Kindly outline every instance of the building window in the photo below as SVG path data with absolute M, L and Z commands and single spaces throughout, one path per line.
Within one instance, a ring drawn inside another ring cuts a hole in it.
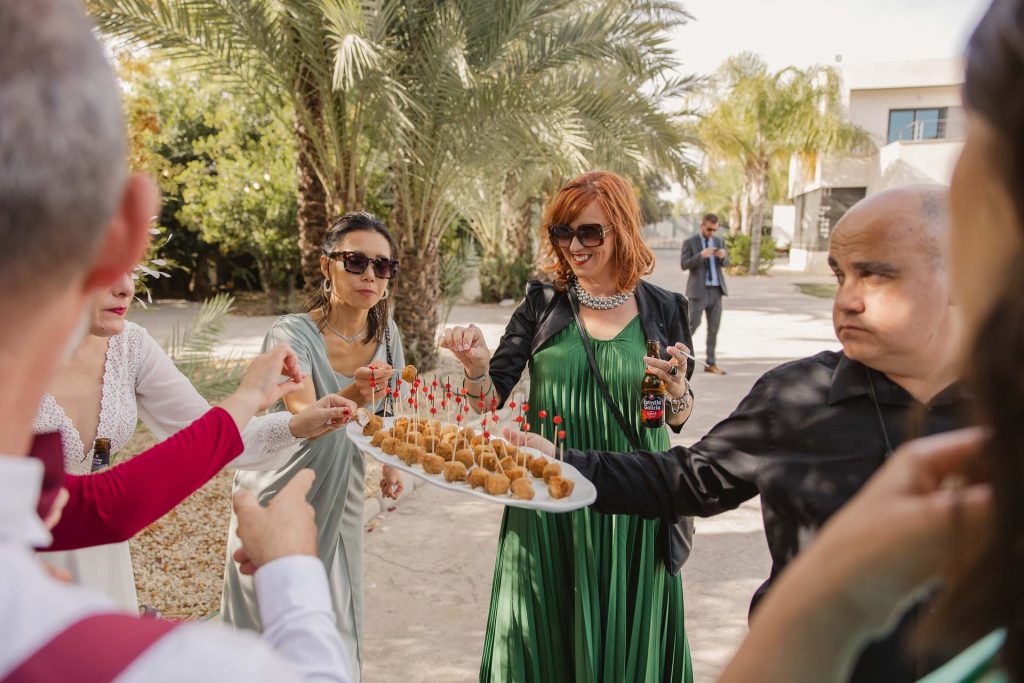
M 912 109 L 890 110 L 887 142 L 942 139 L 946 137 L 946 126 L 948 118 L 948 108 L 929 108 L 927 109 Z

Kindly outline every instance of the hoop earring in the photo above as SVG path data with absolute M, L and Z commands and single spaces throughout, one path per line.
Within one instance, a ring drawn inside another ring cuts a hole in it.
M 329 297 L 331 293 L 333 287 L 331 282 L 329 278 L 325 278 L 322 284 L 322 289 L 325 295 Z
M 390 290 L 386 288 L 380 300 L 382 301 L 386 300 L 389 296 Z

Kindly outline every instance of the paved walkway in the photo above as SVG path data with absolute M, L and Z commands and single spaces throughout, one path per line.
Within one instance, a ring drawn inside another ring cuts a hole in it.
M 490 584 L 502 507 L 421 485 L 395 508 L 376 518 L 368 527 L 365 552 L 366 590 L 365 679 L 374 683 L 414 681 L 453 683 L 476 680 L 489 602 Z M 781 273 L 765 278 L 732 278 L 719 339 L 718 362 L 730 374 L 716 377 L 697 372 L 693 383 L 698 405 L 684 431 L 671 440 L 676 444 L 691 444 L 731 411 L 761 373 L 781 363 L 838 346 L 831 329 L 829 301 L 801 294 L 794 283 L 826 281 L 819 277 Z M 731 512 L 706 520 L 698 520 L 694 551 L 682 574 L 686 599 L 688 634 L 693 654 L 696 682 L 711 682 L 745 635 L 748 600 L 770 568 L 757 499 Z M 454 308 L 451 324 L 474 322 L 482 328 L 493 350 L 512 308 L 474 305 Z M 220 349 L 256 350 L 273 317 L 228 318 L 228 332 Z M 132 319 L 146 326 L 160 340 L 175 322 L 187 321 L 194 313 L 195 304 L 171 303 L 132 313 Z M 659 265 L 651 280 L 657 284 L 681 292 L 685 282 L 674 251 L 659 251 Z M 701 358 L 704 346 L 703 325 L 693 340 Z
M 461 497 L 428 486 L 420 488 L 408 500 L 380 518 L 366 539 L 366 647 L 364 669 L 366 680 L 377 682 L 417 681 L 447 683 L 476 681 L 490 597 L 489 591 L 502 507 Z M 832 333 L 829 301 L 800 294 L 794 282 L 822 282 L 822 278 L 781 274 L 767 278 L 732 278 L 720 335 L 718 361 L 730 373 L 724 377 L 696 374 L 693 386 L 699 401 L 692 419 L 673 443 L 690 444 L 731 411 L 761 373 L 783 362 L 838 346 Z M 694 553 L 682 572 L 687 607 L 687 626 L 697 682 L 712 681 L 745 634 L 748 600 L 768 572 L 769 559 L 764 540 L 759 503 L 753 500 L 734 511 L 709 520 L 698 520 Z M 496 320 L 497 307 L 459 307 L 453 314 L 453 322 L 477 322 L 489 337 L 499 338 L 507 314 Z M 652 279 L 656 284 L 679 291 L 685 285 L 673 252 L 659 252 L 659 267 Z M 704 346 L 704 334 L 699 330 L 694 343 L 700 351 Z

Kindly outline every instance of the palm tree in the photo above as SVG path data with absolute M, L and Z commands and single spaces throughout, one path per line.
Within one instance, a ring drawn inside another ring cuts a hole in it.
M 402 88 L 390 75 L 397 56 L 388 40 L 401 3 L 389 0 L 356 3 L 335 0 L 86 0 L 87 7 L 103 34 L 126 45 L 153 48 L 259 100 L 293 127 L 297 145 L 298 224 L 303 274 L 308 287 L 319 282 L 319 247 L 330 217 L 348 210 L 362 209 L 374 172 L 383 168 L 385 158 L 381 150 L 403 134 Z
M 699 136 L 712 164 L 731 159 L 739 166 L 742 176 L 740 210 L 743 232 L 750 231 L 751 242 L 749 272 L 757 274 L 760 260 L 761 231 L 773 172 L 788 165 L 792 154 L 852 150 L 869 144 L 869 138 L 863 130 L 845 121 L 840 112 L 838 75 L 831 68 L 815 67 L 803 70 L 791 67 L 772 73 L 760 56 L 744 53 L 726 61 L 718 71 L 714 80 L 713 105 L 699 125 Z
M 659 110 L 660 97 L 681 91 L 687 81 L 665 76 L 674 65 L 665 49 L 665 30 L 687 17 L 674 3 L 645 0 L 447 0 L 86 0 L 101 30 L 117 40 L 157 48 L 266 101 L 272 110 L 293 109 L 298 152 L 299 236 L 307 285 L 319 281 L 317 248 L 330 215 L 364 206 L 368 193 L 383 192 L 393 203 L 390 220 L 400 244 L 403 264 L 396 318 L 405 335 L 409 356 L 423 367 L 432 366 L 440 284 L 438 250 L 441 235 L 460 218 L 475 215 L 464 203 L 479 178 L 508 178 L 505 204 L 520 211 L 536 198 L 514 185 L 530 167 L 547 169 L 547 177 L 562 177 L 595 163 L 623 170 L 686 170 L 685 138 L 672 118 Z

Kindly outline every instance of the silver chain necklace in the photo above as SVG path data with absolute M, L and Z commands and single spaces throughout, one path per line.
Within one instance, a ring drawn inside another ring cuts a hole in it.
M 618 307 L 625 303 L 632 295 L 632 290 L 625 292 L 620 292 L 614 295 L 606 297 L 601 297 L 595 296 L 587 292 L 580 284 L 578 279 L 572 278 L 571 285 L 576 295 L 582 305 L 595 310 L 610 310 Z
M 327 328 L 342 340 L 347 343 L 351 344 L 356 342 L 359 338 L 366 330 L 368 326 L 368 319 L 364 324 L 363 328 L 351 337 L 344 335 L 334 328 L 329 322 L 325 316 L 324 318 L 324 322 Z

